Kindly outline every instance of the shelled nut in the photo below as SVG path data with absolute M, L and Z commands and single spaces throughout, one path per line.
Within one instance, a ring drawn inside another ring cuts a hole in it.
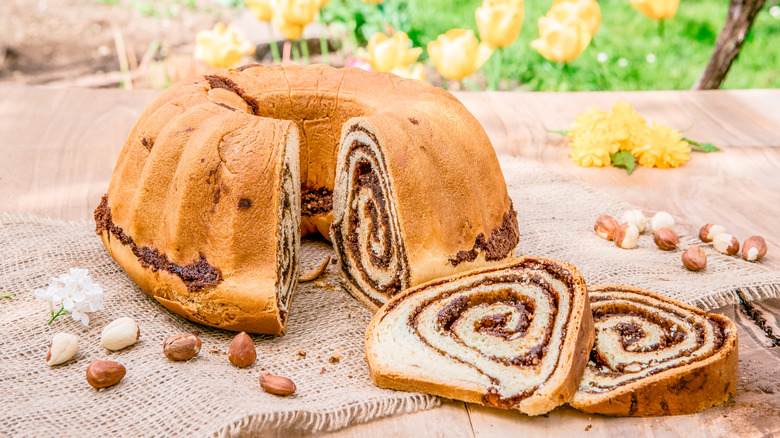
M 699 247 L 693 246 L 686 249 L 682 255 L 682 262 L 684 266 L 688 269 L 692 271 L 698 271 L 706 268 L 707 262 L 707 257 L 705 251 Z
M 740 247 L 739 242 L 736 237 L 726 233 L 720 233 L 714 237 L 713 241 L 713 245 L 716 250 L 724 254 L 730 255 L 734 255 L 738 253 Z
M 86 379 L 88 384 L 95 388 L 105 388 L 113 385 L 119 382 L 126 374 L 126 368 L 118 362 L 103 360 L 93 360 L 88 366 L 86 370 Z
M 230 345 L 228 351 L 228 360 L 234 365 L 241 368 L 252 365 L 255 361 L 257 356 L 254 344 L 250 336 L 246 332 L 242 332 L 235 336 Z
M 715 237 L 719 234 L 726 233 L 726 228 L 720 225 L 710 224 L 706 224 L 701 228 L 699 232 L 699 236 L 700 240 L 706 243 L 709 243 L 713 241 Z
M 637 245 L 639 234 L 638 228 L 632 223 L 622 223 L 615 232 L 614 241 L 617 246 L 624 249 L 629 249 L 633 248 Z
M 78 350 L 79 336 L 61 332 L 56 334 L 52 339 L 49 350 L 46 357 L 47 364 L 51 366 L 61 364 L 69 360 L 75 356 Z
M 196 334 L 181 334 L 168 337 L 164 342 L 163 347 L 163 351 L 167 358 L 174 361 L 182 361 L 191 359 L 199 354 L 202 345 L 201 341 Z
M 294 393 L 297 389 L 293 381 L 285 377 L 272 375 L 266 372 L 260 375 L 259 379 L 261 387 L 267 392 L 272 394 L 286 396 Z
M 630 223 L 634 224 L 637 228 L 638 232 L 641 233 L 645 231 L 647 223 L 647 219 L 641 210 L 635 209 L 626 211 L 622 216 L 621 221 L 623 223 Z
M 600 215 L 597 219 L 594 225 L 594 230 L 598 236 L 608 240 L 613 240 L 615 232 L 619 225 L 616 219 L 611 216 L 607 215 Z
M 661 211 L 656 213 L 651 220 L 651 228 L 654 233 L 661 229 L 667 228 L 671 229 L 675 226 L 675 221 L 671 214 L 665 211 Z
M 661 228 L 655 232 L 654 237 L 654 242 L 660 249 L 665 250 L 672 250 L 677 248 L 679 244 L 679 238 L 676 232 L 669 228 Z
M 122 317 L 113 321 L 104 327 L 101 334 L 101 346 L 114 351 L 123 349 L 136 343 L 140 336 L 140 329 L 131 317 Z
M 766 255 L 767 251 L 767 245 L 765 241 L 762 237 L 758 236 L 751 236 L 746 239 L 743 244 L 742 249 L 742 254 L 744 259 L 748 261 L 758 261 Z

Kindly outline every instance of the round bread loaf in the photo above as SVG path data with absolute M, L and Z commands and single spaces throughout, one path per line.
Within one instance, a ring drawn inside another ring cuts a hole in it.
M 389 301 L 372 319 L 366 334 L 366 355 L 372 378 L 378 386 L 396 389 L 418 391 L 495 407 L 519 410 L 530 415 L 543 414 L 568 401 L 574 394 L 584 370 L 593 341 L 593 326 L 584 279 L 574 267 L 554 260 L 536 257 L 525 257 L 498 266 L 479 269 L 432 281 L 409 289 Z
M 570 405 L 584 412 L 610 415 L 637 416 L 677 415 L 695 413 L 705 408 L 723 403 L 734 394 L 737 385 L 738 365 L 737 331 L 734 323 L 725 316 L 709 313 L 661 295 L 633 287 L 609 285 L 590 288 L 589 293 L 596 334 L 594 346 L 580 386 Z
M 391 75 L 322 66 L 245 66 L 175 83 L 146 108 L 134 127 L 119 158 L 106 196 L 95 212 L 97 230 L 110 254 L 142 289 L 172 311 L 202 324 L 239 331 L 279 334 L 284 328 L 297 278 L 300 235 L 316 232 L 333 239 L 347 289 L 363 302 L 374 309 L 405 288 L 438 277 L 498 262 L 510 255 L 518 241 L 517 221 L 493 147 L 477 120 L 449 93 L 421 82 Z

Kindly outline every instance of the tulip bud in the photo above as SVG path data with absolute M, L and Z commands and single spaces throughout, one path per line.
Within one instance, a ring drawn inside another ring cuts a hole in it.
M 362 57 L 371 64 L 373 71 L 380 72 L 388 72 L 398 67 L 407 68 L 417 60 L 422 51 L 422 48 L 409 48 L 410 41 L 406 33 L 402 32 L 395 32 L 391 38 L 381 32 L 376 32 L 370 39 L 366 48 L 366 52 Z
M 274 14 L 272 21 L 284 38 L 291 40 L 298 40 L 301 36 L 306 25 L 301 25 L 285 21 L 284 17 L 280 14 Z
M 429 43 L 427 47 L 429 55 L 433 61 L 437 69 L 445 78 L 453 80 L 460 80 L 476 72 L 490 57 L 493 51 L 486 43 L 479 43 L 472 30 L 458 29 L 452 29 L 443 34 L 438 36 L 437 40 Z
M 601 23 L 601 11 L 598 3 L 594 0 L 555 0 L 549 13 L 553 15 L 560 21 L 566 21 L 569 17 L 573 17 L 585 23 L 591 37 L 596 33 Z
M 514 42 L 520 32 L 524 15 L 524 7 L 523 0 L 484 0 L 483 4 L 476 9 L 475 16 L 480 37 L 482 41 L 494 48 L 509 46 Z
M 419 80 L 425 82 L 426 80 L 425 73 L 423 65 L 418 63 L 410 71 L 410 68 L 404 68 L 398 67 L 393 69 L 391 72 L 392 73 L 403 78 L 410 79 L 414 79 Z
M 254 46 L 235 32 L 231 26 L 225 27 L 224 23 L 219 22 L 214 27 L 212 31 L 202 31 L 197 34 L 196 39 L 195 58 L 204 62 L 214 67 L 231 67 L 237 64 L 244 55 L 252 54 L 255 50 Z
M 275 0 L 274 20 L 278 14 L 287 24 L 295 24 L 300 26 L 304 26 L 313 21 L 319 9 L 320 0 Z
M 577 58 L 585 49 L 590 43 L 591 35 L 588 31 L 585 23 L 578 19 L 571 17 L 565 21 L 559 21 L 554 18 L 554 14 L 549 14 L 546 16 L 539 18 L 539 24 L 540 38 L 532 42 L 531 46 L 547 59 L 553 62 L 563 62 L 567 63 Z
M 273 4 L 273 0 L 246 0 L 246 4 L 258 20 L 263 21 L 271 21 L 274 11 Z
M 630 2 L 632 6 L 650 19 L 662 20 L 674 17 L 677 11 L 679 4 L 679 0 L 631 0 Z

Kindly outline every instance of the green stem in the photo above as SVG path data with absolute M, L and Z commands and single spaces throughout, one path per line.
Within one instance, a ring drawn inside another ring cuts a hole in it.
M 0 298 L 8 298 L 13 300 L 14 298 L 14 296 L 10 293 L 0 293 Z
M 444 77 L 442 77 L 442 81 L 441 88 L 444 90 L 448 90 L 448 79 Z
M 293 60 L 297 63 L 301 62 L 300 61 L 300 55 L 298 45 L 293 42 L 292 45 L 292 54 Z
M 270 22 L 266 22 L 268 26 L 268 35 L 271 36 L 269 44 L 273 59 L 274 64 L 281 64 L 281 57 L 277 43 L 277 42 L 273 36 L 274 34 L 271 29 L 271 25 Z
M 64 307 L 61 307 L 57 313 L 53 315 L 49 322 L 46 324 L 50 325 L 57 317 L 62 315 L 62 314 L 66 313 Z
M 665 20 L 659 20 L 658 31 L 659 37 L 661 37 L 662 38 L 664 34 L 664 26 Z
M 323 63 L 327 65 L 330 65 L 329 53 L 329 44 L 326 36 L 321 35 L 320 38 L 320 47 Z
M 498 85 L 500 81 L 501 73 L 501 65 L 502 61 L 501 54 L 501 50 L 500 48 L 494 51 L 492 58 L 491 74 L 489 78 L 489 86 L 490 90 L 495 91 L 498 89 Z
M 302 38 L 303 39 L 299 39 L 299 43 L 305 64 L 305 65 L 309 65 L 311 64 L 308 46 L 308 42 L 307 40 Z

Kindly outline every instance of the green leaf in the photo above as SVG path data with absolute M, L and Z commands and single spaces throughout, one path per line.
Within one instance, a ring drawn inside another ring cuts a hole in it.
M 630 176 L 635 169 L 637 164 L 635 156 L 629 151 L 619 151 L 610 155 L 612 166 L 620 168 L 625 168 Z
M 0 293 L 0 298 L 8 298 L 13 300 L 14 298 L 14 296 L 10 293 Z
M 554 133 L 566 136 L 568 136 L 569 131 L 563 130 L 553 130 L 547 129 L 546 128 L 547 132 Z
M 700 143 L 684 137 L 683 136 L 682 140 L 687 142 L 692 147 L 694 151 L 705 152 L 705 153 L 721 151 L 719 148 L 710 143 Z

